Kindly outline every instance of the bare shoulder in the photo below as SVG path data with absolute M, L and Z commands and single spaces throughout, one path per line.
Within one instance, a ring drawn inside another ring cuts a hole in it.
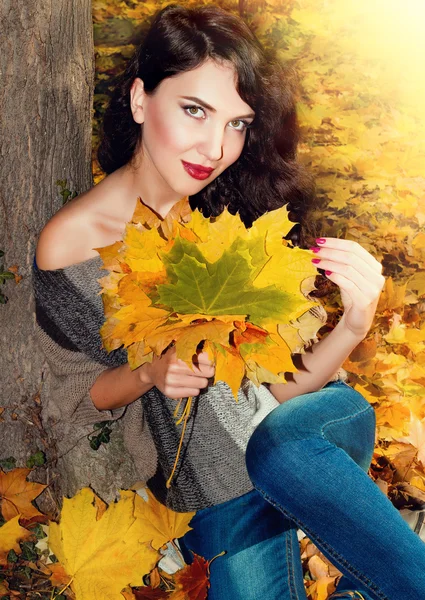
M 40 234 L 36 250 L 36 258 L 37 266 L 43 270 L 53 270 L 62 268 L 85 261 L 99 255 L 95 249 L 107 246 L 122 238 L 126 223 L 130 220 L 135 208 L 135 200 L 123 183 L 122 175 L 117 171 L 108 176 L 97 185 L 69 202 L 58 211 L 47 223 Z
M 47 223 L 40 234 L 36 250 L 36 261 L 39 268 L 45 270 L 52 270 L 65 267 L 85 260 L 96 254 L 91 248 L 91 241 L 94 236 L 94 193 L 95 187 L 71 201 L 60 209 Z

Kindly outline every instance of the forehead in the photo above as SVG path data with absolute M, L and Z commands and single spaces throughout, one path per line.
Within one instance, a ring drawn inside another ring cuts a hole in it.
M 236 88 L 237 76 L 234 66 L 230 63 L 217 63 L 210 59 L 197 68 L 179 74 L 175 76 L 164 79 L 159 86 L 160 93 L 169 96 L 196 96 L 212 106 L 219 112 L 228 113 L 237 113 L 242 114 L 251 111 L 251 108 L 239 95 Z

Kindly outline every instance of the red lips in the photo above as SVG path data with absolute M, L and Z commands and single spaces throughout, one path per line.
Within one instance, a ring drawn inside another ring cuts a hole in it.
M 184 161 L 182 161 L 183 165 L 188 168 L 189 168 L 193 171 L 197 172 L 201 174 L 209 174 L 215 169 L 213 168 L 204 167 L 201 165 L 195 164 Z

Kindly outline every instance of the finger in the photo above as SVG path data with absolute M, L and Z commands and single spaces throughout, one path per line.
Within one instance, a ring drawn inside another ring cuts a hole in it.
M 325 257 L 325 253 L 320 253 L 320 258 L 316 257 L 313 259 L 314 263 L 318 268 L 342 274 L 356 283 L 361 289 L 369 287 L 381 291 L 385 281 L 385 278 L 375 270 L 372 270 L 369 265 L 356 257 L 351 257 L 343 256 L 341 260 L 337 260 L 342 253 L 337 251 L 327 251 L 328 256 L 332 254 L 332 258 Z
M 334 276 L 341 276 L 345 278 L 341 282 L 346 286 L 346 280 L 354 284 L 361 294 L 369 300 L 373 300 L 380 296 L 385 280 L 381 275 L 376 275 L 376 273 L 371 277 L 366 277 L 351 266 L 343 265 L 342 264 L 324 260 L 319 267 L 325 269 L 325 273 L 328 278 L 338 285 L 340 285 Z M 352 290 L 352 285 L 348 287 Z
M 215 372 L 215 366 L 203 365 L 198 366 L 192 363 L 191 367 L 182 360 L 178 358 L 176 361 L 170 364 L 169 371 L 180 375 L 197 376 L 208 378 L 213 377 Z
M 371 287 L 370 283 L 361 277 L 352 278 L 343 273 L 335 271 L 330 274 L 328 270 L 326 273 L 327 278 L 334 282 L 338 287 L 349 295 L 355 305 L 359 308 L 365 308 L 376 302 L 380 294 L 380 288 L 373 286 Z
M 201 353 L 197 355 L 198 363 L 212 366 L 213 364 L 213 362 L 211 361 L 207 352 L 201 352 Z
M 167 386 L 163 389 L 163 393 L 168 397 L 175 400 L 183 398 L 187 398 L 191 396 L 195 396 L 199 395 L 200 391 L 199 389 L 188 387 L 184 388 L 184 387 L 179 388 L 173 387 L 167 387 Z
M 348 240 L 337 238 L 317 238 L 316 240 L 318 249 L 320 248 L 319 254 L 323 249 L 338 250 L 347 253 L 351 253 L 361 258 L 375 271 L 382 273 L 382 267 L 381 263 L 368 252 L 363 246 L 352 240 Z M 323 243 L 319 243 L 321 239 L 325 241 Z
M 203 376 L 209 378 L 213 377 L 215 373 L 215 366 L 201 365 L 198 369 L 195 365 L 193 372 L 199 375 L 199 376 Z
M 183 375 L 174 373 L 168 373 L 165 379 L 165 385 L 169 387 L 182 387 L 200 390 L 206 388 L 208 385 L 208 378 L 204 377 L 192 376 Z

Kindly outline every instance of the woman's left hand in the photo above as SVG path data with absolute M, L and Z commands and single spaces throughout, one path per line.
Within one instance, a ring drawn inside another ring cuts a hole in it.
M 319 238 L 316 240 L 317 246 L 312 250 L 316 253 L 313 261 L 317 267 L 326 271 L 326 276 L 340 288 L 342 302 L 344 307 L 344 313 L 343 317 L 345 326 L 357 336 L 365 338 L 372 324 L 379 298 L 385 282 L 382 272 L 382 265 L 366 250 L 356 242 L 337 238 Z

